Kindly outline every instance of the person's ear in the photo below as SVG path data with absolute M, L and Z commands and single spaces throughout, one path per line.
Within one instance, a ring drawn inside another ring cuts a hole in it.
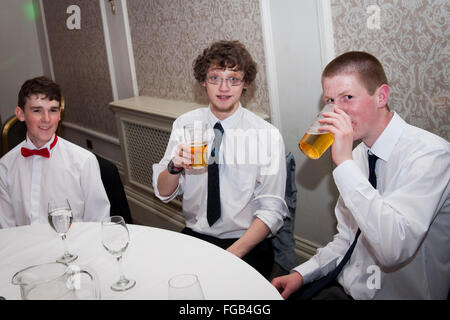
M 18 106 L 17 105 L 14 111 L 15 116 L 19 119 L 18 120 L 22 122 L 26 120 L 25 119 L 24 110 Z
M 382 84 L 377 90 L 378 102 L 379 107 L 384 107 L 387 105 L 389 98 L 390 87 L 386 84 Z

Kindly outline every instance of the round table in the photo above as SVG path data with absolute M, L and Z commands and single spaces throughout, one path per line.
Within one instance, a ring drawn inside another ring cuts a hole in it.
M 157 228 L 135 225 L 128 225 L 131 240 L 128 248 L 123 257 L 123 267 L 126 276 L 136 280 L 136 287 L 124 292 L 115 292 L 110 289 L 110 285 L 120 277 L 116 259 L 103 248 L 101 241 L 101 225 L 97 222 L 81 222 L 73 224 L 67 235 L 67 243 L 70 252 L 78 255 L 78 259 L 72 263 L 79 266 L 87 266 L 95 271 L 99 279 L 102 299 L 168 299 L 168 281 L 174 274 L 193 273 L 197 274 L 206 299 L 211 300 L 231 299 L 236 300 L 282 300 L 281 295 L 265 278 L 249 265 L 229 252 L 207 242 L 180 233 Z M 61 238 L 46 224 L 34 224 L 8 229 L 0 229 L 0 295 L 8 299 L 21 299 L 19 287 L 11 284 L 11 278 L 18 271 L 29 266 L 55 261 L 63 252 L 63 244 Z

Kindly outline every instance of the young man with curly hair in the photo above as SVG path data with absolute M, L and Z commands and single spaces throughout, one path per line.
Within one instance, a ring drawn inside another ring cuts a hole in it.
M 179 195 L 183 195 L 183 214 L 186 220 L 186 227 L 182 232 L 215 244 L 234 254 L 251 265 L 267 278 L 270 274 L 273 263 L 273 251 L 270 239 L 281 227 L 287 211 L 284 199 L 286 175 L 284 143 L 279 132 L 274 126 L 243 107 L 240 102 L 241 95 L 245 92 L 256 76 L 257 66 L 244 46 L 239 41 L 218 41 L 202 52 L 194 62 L 194 74 L 196 79 L 205 89 L 209 99 L 209 108 L 200 108 L 182 115 L 174 122 L 171 136 L 163 159 L 153 166 L 153 184 L 156 196 L 167 203 Z M 211 132 L 208 167 L 203 170 L 192 169 L 193 158 L 183 138 L 183 126 L 196 121 L 206 123 Z M 218 180 L 217 185 L 213 181 L 214 175 Z

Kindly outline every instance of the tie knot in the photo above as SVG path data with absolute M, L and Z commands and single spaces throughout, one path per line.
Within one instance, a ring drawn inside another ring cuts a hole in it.
M 379 158 L 375 155 L 369 152 L 368 153 L 369 172 L 369 181 L 374 188 L 377 188 L 377 181 L 376 177 L 375 168 L 376 162 Z
M 369 168 L 374 168 L 377 160 L 379 159 L 376 155 L 369 152 L 368 153 L 368 158 L 369 164 Z
M 215 123 L 214 128 L 215 130 L 219 130 L 223 135 L 224 131 L 224 130 L 220 122 L 219 121 Z
M 224 132 L 224 130 L 220 122 L 216 122 L 214 126 L 215 135 L 212 148 L 210 160 L 209 162 L 210 164 L 216 162 L 217 164 L 217 159 L 216 157 L 218 154 L 220 146 L 222 142 L 222 136 Z

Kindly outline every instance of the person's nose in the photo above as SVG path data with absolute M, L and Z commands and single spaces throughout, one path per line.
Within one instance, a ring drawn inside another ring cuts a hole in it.
M 227 80 L 227 79 L 222 78 L 219 86 L 219 90 L 222 91 L 228 91 L 230 89 L 230 85 L 228 81 Z
M 333 103 L 340 109 L 344 111 L 345 112 L 346 112 L 345 108 L 345 104 L 337 102 Z
M 49 112 L 44 111 L 41 119 L 42 122 L 46 123 L 50 121 L 50 116 Z

